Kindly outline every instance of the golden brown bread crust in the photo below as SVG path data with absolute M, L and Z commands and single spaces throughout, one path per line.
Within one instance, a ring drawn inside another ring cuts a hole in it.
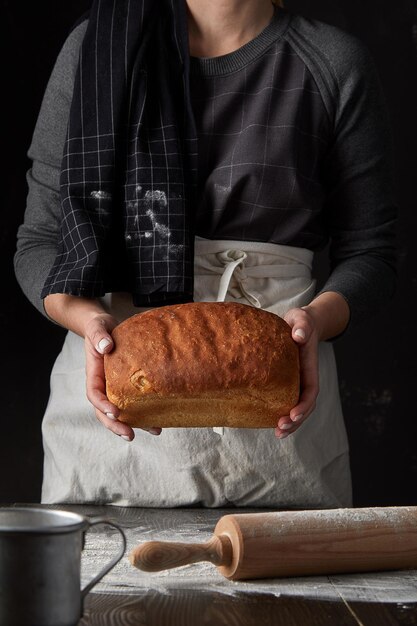
M 288 414 L 291 408 L 296 405 L 299 395 L 299 365 L 298 348 L 291 336 L 291 330 L 286 322 L 274 314 L 246 305 L 230 302 L 198 302 L 156 308 L 130 317 L 112 330 L 116 348 L 104 358 L 107 396 L 121 411 L 119 419 L 135 427 L 179 427 L 220 426 L 257 428 L 276 426 L 279 417 Z

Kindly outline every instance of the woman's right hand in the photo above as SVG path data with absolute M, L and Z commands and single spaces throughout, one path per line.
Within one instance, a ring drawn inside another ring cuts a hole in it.
M 97 418 L 103 425 L 117 435 L 128 441 L 132 441 L 135 436 L 134 430 L 128 425 L 117 420 L 120 410 L 109 401 L 106 395 L 106 390 L 104 368 L 104 354 L 109 353 L 114 347 L 114 342 L 111 335 L 112 330 L 120 323 L 112 315 L 104 313 L 97 313 L 87 322 L 84 330 L 86 361 L 86 375 L 87 397 L 94 407 Z M 151 434 L 160 435 L 161 428 L 145 429 Z

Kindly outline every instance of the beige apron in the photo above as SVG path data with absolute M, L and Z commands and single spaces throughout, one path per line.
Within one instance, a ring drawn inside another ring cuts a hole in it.
M 42 427 L 45 454 L 42 503 L 96 503 L 150 507 L 203 506 L 207 507 L 238 506 L 298 508 L 344 507 L 352 505 L 348 444 L 339 397 L 336 367 L 332 345 L 323 341 L 319 348 L 320 392 L 315 410 L 297 432 L 282 440 L 275 438 L 274 429 L 243 429 L 225 428 L 222 436 L 210 428 L 164 429 L 159 437 L 138 429 L 133 442 L 123 441 L 100 424 L 85 394 L 85 363 L 83 339 L 69 331 L 51 374 L 51 392 Z M 312 252 L 300 248 L 253 242 L 206 240 L 197 237 L 195 251 L 195 301 L 235 301 L 258 307 L 282 316 L 291 308 L 308 304 L 314 296 L 315 282 L 311 277 Z M 117 318 L 121 320 L 143 310 L 132 306 L 128 294 L 115 294 L 102 298 L 103 305 Z

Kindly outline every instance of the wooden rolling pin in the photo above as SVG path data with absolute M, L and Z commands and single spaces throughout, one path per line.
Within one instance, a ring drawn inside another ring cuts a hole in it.
M 233 580 L 386 570 L 417 568 L 417 507 L 387 507 L 383 508 L 370 508 L 294 511 L 224 515 L 216 524 L 213 537 L 206 543 L 194 544 L 154 541 L 142 543 L 131 551 L 129 557 L 131 564 L 144 571 L 158 571 L 203 561 L 209 561 L 218 567 L 219 572 L 228 579 Z

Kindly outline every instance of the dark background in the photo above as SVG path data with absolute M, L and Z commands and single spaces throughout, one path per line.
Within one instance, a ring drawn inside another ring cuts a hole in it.
M 351 335 L 335 342 L 343 406 L 350 443 L 355 506 L 417 504 L 417 415 L 415 391 L 417 384 L 416 354 L 417 218 L 415 186 L 417 182 L 417 0 L 287 0 L 287 9 L 336 25 L 358 36 L 369 48 L 377 65 L 390 111 L 395 151 L 395 184 L 400 213 L 398 233 L 400 250 L 399 285 L 395 299 Z M 2 288 L 1 323 L 1 359 L 0 502 L 39 502 L 42 471 L 41 419 L 48 399 L 50 370 L 63 342 L 65 331 L 43 318 L 25 298 L 15 280 L 12 263 L 17 229 L 23 218 L 27 190 L 25 174 L 30 164 L 26 156 L 45 87 L 57 55 L 72 24 L 92 4 L 86 0 L 63 2 L 52 0 L 29 3 L 2 0 L 1 26 L 3 33 L 2 103 L 5 108 L 2 145 L 4 179 L 1 185 L 0 276 Z M 317 263 L 319 278 L 323 276 L 327 263 L 323 256 Z

